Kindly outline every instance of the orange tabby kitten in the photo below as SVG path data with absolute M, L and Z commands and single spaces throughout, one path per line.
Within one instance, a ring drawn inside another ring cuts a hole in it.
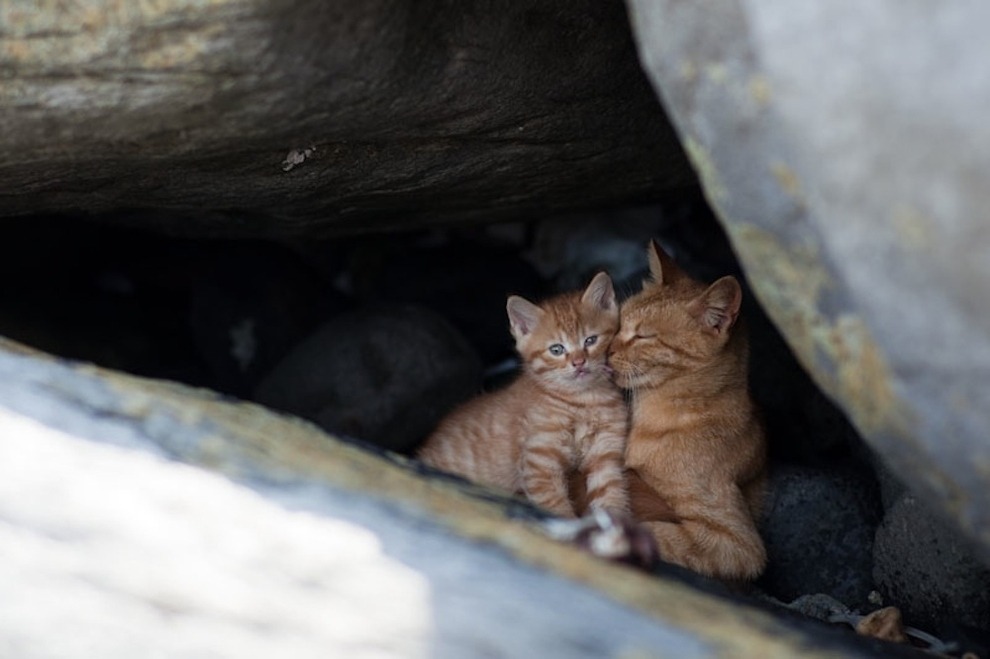
M 620 330 L 610 346 L 609 358 L 617 384 L 632 391 L 632 418 L 625 456 L 633 517 L 653 532 L 662 558 L 706 575 L 729 580 L 754 580 L 763 570 L 767 556 L 755 523 L 765 482 L 766 444 L 763 426 L 747 388 L 748 340 L 738 321 L 742 292 L 737 280 L 727 275 L 708 287 L 688 277 L 655 242 L 648 249 L 652 279 L 645 282 L 643 290 L 622 304 Z
M 416 457 L 433 466 L 525 497 L 559 516 L 574 517 L 586 501 L 589 507 L 621 512 L 629 510 L 622 461 L 627 429 L 627 410 L 620 390 L 611 381 L 606 359 L 607 348 L 618 327 L 618 307 L 610 277 L 600 272 L 583 292 L 567 293 L 537 305 L 515 295 L 506 301 L 510 328 L 523 363 L 523 373 L 507 388 L 480 396 L 460 407 L 445 418 L 420 449 Z M 567 483 L 578 474 L 586 491 L 577 510 Z

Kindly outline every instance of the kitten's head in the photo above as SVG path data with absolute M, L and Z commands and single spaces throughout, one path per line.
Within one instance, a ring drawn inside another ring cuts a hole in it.
M 511 331 L 526 371 L 543 383 L 556 390 L 577 392 L 609 382 L 611 373 L 607 363 L 607 348 L 619 325 L 619 313 L 611 278 L 603 272 L 596 275 L 585 290 L 556 297 L 537 305 L 518 296 L 511 296 L 506 303 Z
M 741 287 L 735 278 L 727 275 L 708 286 L 690 278 L 657 243 L 652 242 L 648 248 L 651 277 L 644 282 L 642 291 L 627 300 L 622 306 L 620 329 L 610 347 L 609 361 L 615 372 L 615 381 L 621 387 L 632 389 L 656 386 L 686 373 L 695 372 L 719 362 L 738 318 L 742 297 Z

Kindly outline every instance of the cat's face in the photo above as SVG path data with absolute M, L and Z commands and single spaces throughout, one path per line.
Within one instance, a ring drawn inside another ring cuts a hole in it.
M 584 292 L 565 295 L 537 305 L 517 297 L 510 298 L 507 308 L 516 345 L 527 372 L 555 390 L 577 392 L 605 384 L 610 386 L 611 371 L 607 362 L 608 347 L 619 326 L 619 316 L 611 281 L 605 273 L 599 273 Z
M 689 278 L 655 243 L 651 248 L 651 279 L 645 282 L 643 290 L 626 301 L 621 308 L 620 329 L 610 346 L 609 362 L 615 373 L 615 381 L 621 388 L 634 389 L 658 386 L 681 375 L 699 371 L 719 357 L 737 318 L 741 301 L 741 290 L 735 278 L 724 277 L 708 287 Z

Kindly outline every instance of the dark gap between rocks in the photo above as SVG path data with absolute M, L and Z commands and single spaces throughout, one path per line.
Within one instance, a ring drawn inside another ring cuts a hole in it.
M 320 241 L 298 239 L 221 241 L 172 237 L 81 217 L 30 217 L 6 221 L 0 268 L 8 284 L 0 289 L 0 334 L 60 356 L 140 375 L 205 387 L 309 419 L 335 434 L 359 439 L 380 452 L 410 453 L 448 409 L 485 387 L 498 386 L 515 368 L 504 309 L 505 296 L 514 293 L 534 298 L 583 286 L 600 268 L 611 272 L 621 297 L 635 292 L 646 272 L 645 244 L 657 236 L 693 276 L 709 281 L 728 273 L 745 280 L 725 237 L 698 191 L 674 193 L 656 205 L 586 212 L 534 221 L 339 237 Z M 990 627 L 986 573 L 951 531 L 936 521 L 878 462 L 843 415 L 811 382 L 747 288 L 746 314 L 752 341 L 751 384 L 768 422 L 773 473 L 763 531 L 771 558 L 767 572 L 746 598 L 823 620 L 837 612 L 868 612 L 888 604 L 902 608 L 907 623 L 983 652 Z

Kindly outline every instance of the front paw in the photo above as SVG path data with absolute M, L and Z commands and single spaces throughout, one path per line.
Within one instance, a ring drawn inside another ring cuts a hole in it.
M 628 564 L 648 570 L 652 568 L 659 559 L 659 553 L 653 535 L 646 529 L 634 523 L 631 517 L 625 514 L 604 509 L 597 509 L 584 517 L 573 520 L 551 520 L 544 523 L 544 528 L 551 537 L 561 541 L 569 542 L 599 557 Z

